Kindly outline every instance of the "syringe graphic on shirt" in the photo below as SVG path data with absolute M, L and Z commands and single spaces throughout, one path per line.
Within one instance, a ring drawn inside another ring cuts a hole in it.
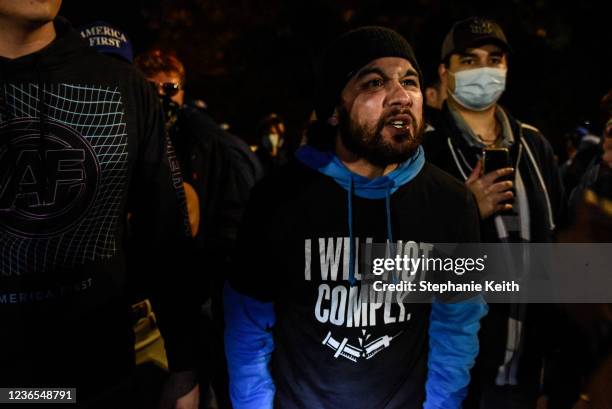
M 331 336 L 331 331 L 329 331 L 327 335 L 323 341 L 323 344 L 328 346 L 335 351 L 334 358 L 336 358 L 339 356 L 343 356 L 348 359 L 354 362 L 357 362 L 357 360 L 362 354 L 361 350 L 347 343 L 349 338 L 344 338 L 340 343 Z
M 370 359 L 379 352 L 384 349 L 390 346 L 390 342 L 395 338 L 401 334 L 401 330 L 399 333 L 392 337 L 385 335 L 377 339 L 366 345 L 364 349 L 365 353 L 366 359 Z
M 348 338 L 344 338 L 341 342 L 332 337 L 331 331 L 330 330 L 321 344 L 326 345 L 335 351 L 334 358 L 338 358 L 338 356 L 342 356 L 356 363 L 358 359 L 362 357 L 369 359 L 384 349 L 390 346 L 390 342 L 395 338 L 401 334 L 401 331 L 393 337 L 385 335 L 365 345 L 365 347 L 358 347 L 348 344 Z

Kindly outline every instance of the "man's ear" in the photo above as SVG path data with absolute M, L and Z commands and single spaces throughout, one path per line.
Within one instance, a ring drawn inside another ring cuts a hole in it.
M 436 103 L 433 101 L 437 101 L 438 97 L 438 91 L 433 87 L 426 87 L 425 90 L 425 102 L 428 103 Z
M 444 63 L 440 63 L 438 67 L 438 74 L 440 79 L 440 83 L 443 84 L 447 84 L 448 82 L 448 71 Z

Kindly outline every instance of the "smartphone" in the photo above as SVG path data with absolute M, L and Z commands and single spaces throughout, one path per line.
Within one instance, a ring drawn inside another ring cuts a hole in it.
M 486 174 L 494 171 L 499 169 L 506 168 L 511 166 L 509 151 L 507 148 L 483 148 L 483 173 Z
M 509 151 L 507 148 L 483 148 L 483 174 L 487 174 L 494 171 L 504 168 L 512 167 Z M 514 173 L 498 178 L 496 182 L 507 180 L 512 181 L 514 180 Z M 512 214 L 513 210 L 505 210 L 499 213 L 508 214 Z M 513 204 L 513 200 L 512 199 L 501 202 L 505 204 Z M 509 189 L 516 195 L 514 188 Z

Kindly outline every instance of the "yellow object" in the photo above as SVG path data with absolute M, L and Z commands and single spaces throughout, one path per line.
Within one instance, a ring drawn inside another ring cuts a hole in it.
M 156 323 L 156 318 L 149 300 L 145 300 L 132 305 L 132 309 L 135 314 L 140 317 L 134 326 L 136 359 L 136 365 L 140 365 L 151 362 L 163 370 L 168 371 L 168 363 L 163 339 Z
M 589 189 L 586 189 L 584 193 L 584 201 L 590 205 L 599 207 L 599 210 L 608 216 L 612 216 L 612 201 L 606 198 L 599 197 L 596 193 Z
M 200 212 L 199 199 L 197 194 L 194 188 L 187 182 L 183 182 L 186 199 L 186 203 L 187 209 L 191 232 L 192 237 L 195 237 L 198 233 L 200 221 Z

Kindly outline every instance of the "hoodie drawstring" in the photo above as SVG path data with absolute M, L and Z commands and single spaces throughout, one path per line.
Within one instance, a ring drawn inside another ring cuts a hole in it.
M 386 213 L 387 238 L 387 246 L 389 250 L 390 255 L 389 256 L 394 259 L 397 253 L 393 243 L 393 238 L 391 220 L 391 186 L 387 188 L 385 197 Z M 397 278 L 396 274 L 392 273 L 391 276 L 391 281 L 393 284 L 397 284 Z
M 354 250 L 355 245 L 353 235 L 353 205 L 352 200 L 354 185 L 353 181 L 353 177 L 351 174 L 349 179 L 348 200 L 348 217 L 349 239 L 349 283 L 352 288 L 356 285 L 355 272 L 355 248 Z
M 393 243 L 393 238 L 391 220 L 391 192 L 389 187 L 386 191 L 386 215 L 387 237 L 388 244 Z
M 37 76 L 38 98 L 37 105 L 39 128 L 38 152 L 41 160 L 41 174 L 38 175 L 39 190 L 42 194 L 43 202 L 47 197 L 48 178 L 47 169 L 47 163 L 45 149 L 46 125 L 47 105 L 44 91 L 40 63 L 40 59 L 37 58 L 35 65 Z
M 355 271 L 355 242 L 353 234 L 353 203 L 354 183 L 353 176 L 349 175 L 349 188 L 347 192 L 348 210 L 349 249 L 349 283 L 351 287 L 356 286 Z M 391 216 L 391 190 L 392 186 L 389 186 L 386 191 L 385 200 L 385 206 L 387 238 L 387 245 L 392 247 L 393 239 Z M 393 275 L 393 282 L 395 283 L 397 279 L 395 275 Z M 392 257 L 395 258 L 395 251 L 394 251 Z

